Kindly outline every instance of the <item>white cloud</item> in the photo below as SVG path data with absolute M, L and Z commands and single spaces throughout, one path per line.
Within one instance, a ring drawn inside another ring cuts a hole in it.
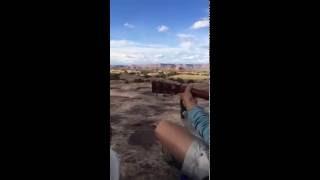
M 153 57 L 157 58 L 163 58 L 165 56 L 162 54 L 158 54 Z
M 123 25 L 126 27 L 131 29 L 135 27 L 134 25 L 130 24 L 127 22 Z
M 196 39 L 194 35 L 188 34 L 183 34 L 179 33 L 181 34 L 177 34 L 178 39 L 181 41 L 195 41 Z
M 174 47 L 158 44 L 149 44 L 141 43 L 125 40 L 110 40 L 110 64 L 141 64 L 164 63 L 209 63 L 209 53 L 208 49 L 203 49 L 205 48 L 200 47 L 200 44 L 196 44 L 192 41 L 192 49 L 184 47 L 180 44 L 180 46 Z M 190 36 L 185 34 L 180 34 L 178 37 L 180 36 L 184 38 Z
M 181 42 L 180 45 L 183 49 L 184 48 L 188 49 L 192 48 L 193 44 L 193 42 L 189 41 L 184 41 L 186 42 Z
M 144 47 L 157 48 L 161 48 L 166 47 L 165 45 L 155 44 L 145 44 L 132 41 L 124 40 L 110 40 L 110 47 L 116 48 L 120 47 L 118 48 L 127 47 Z
M 139 45 L 136 43 L 131 41 L 125 40 L 110 40 L 110 46 L 113 47 L 121 47 L 126 46 Z
M 195 22 L 191 27 L 191 29 L 198 29 L 202 28 L 209 27 L 209 18 L 203 18 L 200 20 Z
M 188 49 L 192 48 L 194 46 L 196 39 L 193 35 L 187 34 L 177 34 L 178 40 L 179 38 L 180 46 L 180 47 Z
M 180 38 L 184 38 L 193 39 L 194 37 L 194 35 L 188 34 L 186 34 L 180 33 L 176 35 Z
M 167 26 L 163 25 L 162 25 L 157 28 L 158 32 L 165 32 L 169 30 L 169 28 Z

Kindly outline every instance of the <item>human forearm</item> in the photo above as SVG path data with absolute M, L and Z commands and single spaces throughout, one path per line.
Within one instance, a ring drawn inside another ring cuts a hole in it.
M 195 106 L 188 110 L 188 121 L 190 121 L 192 125 L 207 144 L 209 144 L 209 118 L 208 113 L 205 112 L 202 107 L 197 106 Z

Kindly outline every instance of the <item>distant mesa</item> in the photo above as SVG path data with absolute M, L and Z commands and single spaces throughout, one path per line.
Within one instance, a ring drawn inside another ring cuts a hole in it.
M 209 70 L 209 64 L 166 64 L 160 63 L 162 64 L 143 64 L 139 65 L 135 64 L 129 65 L 110 65 L 110 68 L 116 69 L 117 68 L 122 68 L 138 70 L 139 69 L 167 69 L 184 70 L 201 69 L 205 70 Z

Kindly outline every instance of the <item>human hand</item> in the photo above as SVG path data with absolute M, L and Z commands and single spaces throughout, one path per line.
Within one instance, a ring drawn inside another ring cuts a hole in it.
M 197 101 L 196 98 L 193 97 L 191 92 L 192 86 L 192 84 L 189 84 L 186 88 L 184 92 L 185 93 L 181 93 L 180 96 L 184 106 L 185 106 L 187 110 L 191 110 L 193 107 L 197 105 Z

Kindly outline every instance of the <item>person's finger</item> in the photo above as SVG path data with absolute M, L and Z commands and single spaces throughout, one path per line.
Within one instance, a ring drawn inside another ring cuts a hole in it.
M 198 102 L 197 98 L 194 98 L 194 101 L 197 105 L 198 103 Z
M 192 86 L 193 88 L 192 84 L 188 84 L 185 90 L 185 92 L 191 92 Z
M 181 99 L 185 98 L 184 97 L 184 94 L 183 93 L 179 93 Z

